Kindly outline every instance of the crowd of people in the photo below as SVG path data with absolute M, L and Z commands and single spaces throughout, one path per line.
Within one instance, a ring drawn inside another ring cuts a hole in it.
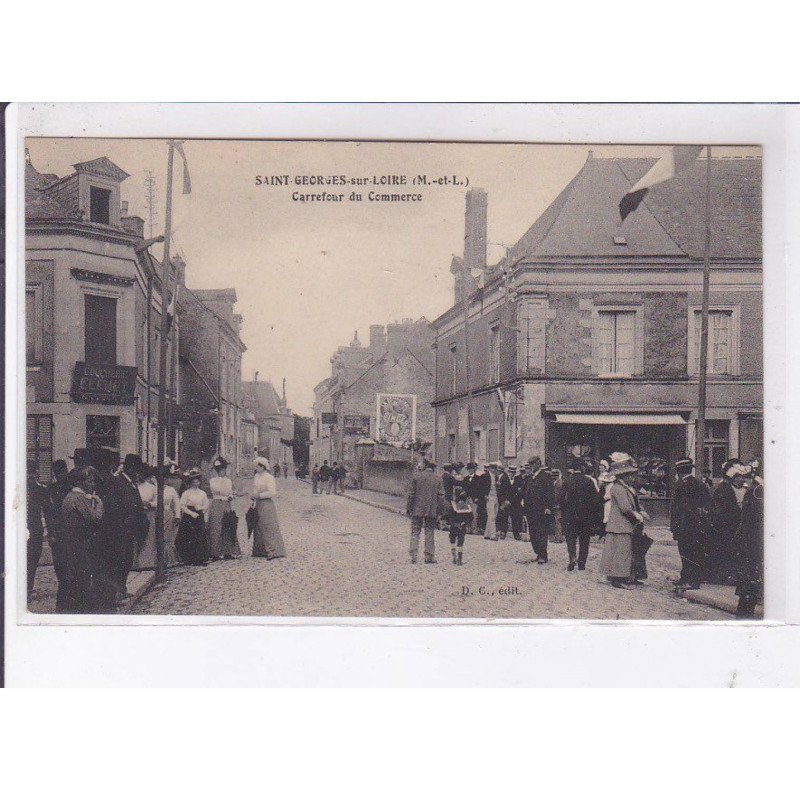
M 311 472 L 312 494 L 344 494 L 347 471 L 345 465 L 334 461 L 332 465 L 328 465 L 328 460 L 324 460 L 321 467 L 315 464 Z
M 646 556 L 653 541 L 645 530 L 649 517 L 640 500 L 639 469 L 632 456 L 618 451 L 597 464 L 588 458 L 570 470 L 564 479 L 535 456 L 521 467 L 494 462 L 481 466 L 474 462 L 445 464 L 440 477 L 433 462 L 424 460 L 413 477 L 406 510 L 411 519 L 410 558 L 417 563 L 420 538 L 424 529 L 424 563 L 435 564 L 434 529 L 448 529 L 453 564 L 463 565 L 466 536 L 472 532 L 494 542 L 510 535 L 516 540 L 529 539 L 536 564 L 548 564 L 548 544 L 553 540 L 566 540 L 569 572 L 586 570 L 591 538 L 595 536 L 604 544 L 599 569 L 614 589 L 629 590 L 648 578 Z M 675 580 L 676 590 L 697 589 L 703 582 L 735 585 L 739 600 L 738 617 L 752 617 L 763 592 L 763 483 L 759 461 L 746 465 L 733 458 L 723 465 L 723 479 L 715 488 L 710 481 L 695 477 L 693 460 L 686 458 L 675 463 L 676 479 L 672 494 L 670 528 L 681 558 L 681 575 Z
M 46 538 L 50 547 L 57 582 L 56 611 L 63 613 L 109 613 L 128 600 L 128 575 L 135 570 L 156 568 L 156 512 L 158 500 L 158 472 L 135 454 L 127 454 L 121 464 L 119 451 L 101 447 L 76 449 L 71 471 L 63 459 L 52 464 L 52 480 L 47 486 L 37 480 L 35 464 L 28 464 L 27 499 L 27 590 L 30 598 Z M 211 562 L 237 559 L 243 556 L 238 535 L 239 519 L 231 504 L 237 493 L 228 472 L 229 463 L 221 456 L 214 458 L 208 478 L 197 467 L 182 471 L 170 460 L 163 470 L 163 557 L 166 568 L 181 565 L 204 566 Z M 256 457 L 246 521 L 254 557 L 281 558 L 286 555 L 275 504 L 277 485 L 272 467 L 266 458 Z

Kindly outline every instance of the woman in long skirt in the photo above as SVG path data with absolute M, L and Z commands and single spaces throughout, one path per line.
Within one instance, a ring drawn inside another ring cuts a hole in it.
M 148 570 L 155 569 L 156 563 L 156 533 L 155 520 L 157 501 L 157 487 L 155 473 L 152 468 L 145 466 L 142 473 L 142 479 L 138 486 L 139 493 L 147 518 L 147 526 L 145 538 L 141 541 L 137 540 L 134 543 L 134 553 L 133 570 Z
M 606 527 L 606 536 L 599 570 L 605 573 L 613 588 L 626 589 L 633 578 L 633 536 L 638 526 L 643 520 L 643 515 L 636 511 L 634 490 L 623 481 L 623 476 L 636 473 L 639 469 L 633 459 L 625 453 L 615 454 L 609 472 L 617 479 L 611 484 L 610 495 L 609 517 Z
M 253 483 L 252 500 L 255 506 L 258 518 L 256 530 L 253 535 L 253 547 L 252 556 L 270 559 L 285 557 L 286 553 L 284 543 L 281 535 L 277 512 L 274 501 L 277 491 L 276 482 L 271 470 L 269 462 L 266 458 L 260 457 L 255 460 L 255 473 Z
M 231 502 L 233 495 L 233 485 L 231 479 L 227 477 L 228 461 L 219 455 L 213 463 L 212 474 L 209 482 L 212 496 L 206 526 L 206 531 L 209 544 L 209 555 L 212 560 L 217 560 L 223 557 L 230 558 L 240 554 L 238 544 L 234 547 L 223 527 L 223 521 L 226 513 L 231 511 Z
M 170 567 L 176 566 L 178 561 L 175 543 L 181 515 L 180 498 L 178 491 L 181 482 L 176 478 L 177 466 L 169 463 L 164 483 L 164 544 L 165 566 Z
M 179 558 L 184 564 L 195 565 L 206 565 L 209 557 L 207 540 L 205 530 L 205 516 L 208 511 L 209 505 L 208 495 L 200 488 L 201 482 L 201 473 L 195 469 L 189 471 L 186 476 L 189 482 L 189 487 L 181 494 L 180 503 L 182 513 L 176 545 Z

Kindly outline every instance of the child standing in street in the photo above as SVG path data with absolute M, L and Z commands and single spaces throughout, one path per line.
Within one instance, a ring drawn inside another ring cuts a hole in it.
M 449 517 L 449 537 L 454 565 L 463 565 L 463 546 L 468 527 L 472 525 L 473 511 L 466 491 L 459 487 L 455 487 Z

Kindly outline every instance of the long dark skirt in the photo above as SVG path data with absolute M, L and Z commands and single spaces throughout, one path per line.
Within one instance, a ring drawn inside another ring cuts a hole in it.
M 253 557 L 280 558 L 286 556 L 285 546 L 282 538 L 275 504 L 272 499 L 262 499 L 257 502 L 257 511 L 258 517 L 257 526 L 253 536 L 253 548 L 252 553 Z
M 186 514 L 182 515 L 175 543 L 178 558 L 183 564 L 192 565 L 205 565 L 209 560 L 208 544 L 205 531 L 205 521 L 201 512 L 196 519 Z

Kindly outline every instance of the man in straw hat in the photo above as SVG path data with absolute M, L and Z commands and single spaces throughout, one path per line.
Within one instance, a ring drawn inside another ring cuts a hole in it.
M 676 478 L 670 512 L 670 529 L 677 543 L 682 565 L 681 572 L 675 584 L 680 589 L 699 589 L 703 577 L 704 565 L 704 547 L 710 501 L 708 489 L 694 474 L 694 462 L 688 457 L 677 460 L 675 464 Z

